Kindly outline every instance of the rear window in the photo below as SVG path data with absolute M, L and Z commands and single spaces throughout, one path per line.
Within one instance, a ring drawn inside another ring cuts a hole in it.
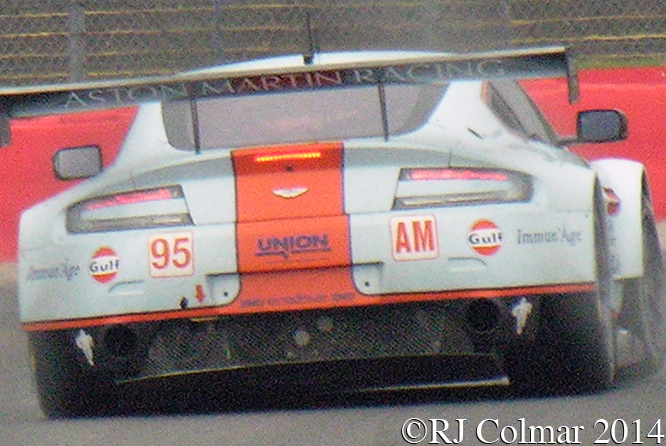
M 386 120 L 382 113 L 381 90 L 376 86 L 337 89 L 251 95 L 236 97 L 225 97 L 198 99 L 193 106 L 187 101 L 163 103 L 163 117 L 170 144 L 179 149 L 195 150 L 195 125 L 198 130 L 199 149 L 229 148 L 287 143 L 336 140 L 384 135 L 385 124 L 390 135 L 403 134 L 419 128 L 428 118 L 444 93 L 446 85 L 386 85 L 383 89 L 386 107 Z

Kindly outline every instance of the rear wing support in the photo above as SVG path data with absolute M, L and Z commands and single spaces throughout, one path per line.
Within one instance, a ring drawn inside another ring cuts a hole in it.
M 351 60 L 347 62 L 319 63 L 316 59 L 312 63 L 282 67 L 245 68 L 240 65 L 233 65 L 172 75 L 108 81 L 6 88 L 0 88 L 0 145 L 5 146 L 10 142 L 9 122 L 12 118 L 69 113 L 131 106 L 149 102 L 188 100 L 213 97 L 294 92 L 316 89 L 332 89 L 384 84 L 403 84 L 446 83 L 456 80 L 567 77 L 571 103 L 578 101 L 578 85 L 576 71 L 566 47 L 543 48 L 460 54 L 397 53 L 394 58 L 376 57 L 376 53 L 368 53 L 368 61 Z

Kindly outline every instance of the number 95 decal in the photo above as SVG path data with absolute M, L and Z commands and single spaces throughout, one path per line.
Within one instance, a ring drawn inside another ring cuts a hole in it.
M 149 241 L 150 275 L 156 278 L 187 276 L 193 275 L 194 269 L 193 236 L 191 232 L 178 232 L 176 233 L 159 234 L 151 237 Z

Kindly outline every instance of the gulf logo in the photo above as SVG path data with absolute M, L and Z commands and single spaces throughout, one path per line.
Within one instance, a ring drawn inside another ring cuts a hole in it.
M 502 231 L 495 223 L 489 220 L 479 220 L 473 224 L 468 235 L 468 242 L 473 249 L 478 253 L 484 256 L 490 256 L 495 254 L 502 247 Z
M 113 280 L 116 276 L 118 272 L 120 263 L 120 259 L 114 250 L 109 247 L 100 247 L 93 255 L 89 266 L 89 270 L 92 278 L 99 283 L 107 283 Z

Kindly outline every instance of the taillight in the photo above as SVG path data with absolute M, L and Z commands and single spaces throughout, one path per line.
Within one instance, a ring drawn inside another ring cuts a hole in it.
M 603 190 L 604 194 L 604 198 L 606 203 L 606 211 L 608 215 L 613 216 L 617 215 L 620 210 L 621 202 L 619 198 L 612 188 L 604 188 Z
M 178 185 L 165 187 L 127 192 L 97 197 L 80 202 L 69 208 L 67 216 L 67 228 L 69 232 L 76 233 L 98 232 L 148 228 L 166 226 L 172 226 L 191 225 L 192 223 L 182 190 Z
M 422 180 L 477 180 L 506 181 L 509 179 L 509 175 L 503 171 L 478 170 L 466 169 L 403 169 L 401 172 L 401 180 L 417 181 Z
M 532 185 L 530 177 L 522 173 L 499 169 L 471 168 L 407 168 L 401 170 L 398 187 L 394 201 L 394 209 L 405 209 L 462 205 L 473 204 L 486 204 L 528 201 L 532 195 Z

